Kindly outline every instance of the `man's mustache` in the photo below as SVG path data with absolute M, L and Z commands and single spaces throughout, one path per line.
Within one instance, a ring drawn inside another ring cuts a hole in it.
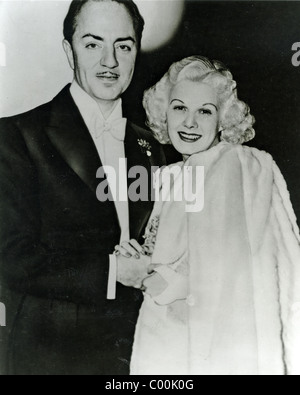
M 120 74 L 116 73 L 114 73 L 106 71 L 107 72 L 97 73 L 97 77 L 112 77 L 116 78 L 120 77 Z

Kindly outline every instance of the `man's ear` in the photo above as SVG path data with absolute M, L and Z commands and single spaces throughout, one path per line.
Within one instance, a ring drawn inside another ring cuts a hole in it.
M 74 58 L 73 50 L 71 44 L 65 38 L 63 41 L 63 47 L 68 59 L 69 64 L 73 71 L 75 69 L 75 65 Z

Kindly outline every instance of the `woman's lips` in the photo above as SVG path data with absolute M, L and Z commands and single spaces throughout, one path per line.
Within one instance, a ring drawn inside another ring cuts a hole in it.
M 202 135 L 195 134 L 191 134 L 183 132 L 178 132 L 179 135 L 182 141 L 189 143 L 194 143 L 196 142 L 202 138 Z

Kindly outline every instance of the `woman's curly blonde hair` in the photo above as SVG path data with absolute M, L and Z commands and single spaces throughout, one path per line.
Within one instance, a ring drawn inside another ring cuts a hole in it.
M 221 140 L 233 144 L 242 144 L 251 140 L 256 136 L 253 127 L 255 120 L 251 113 L 248 105 L 238 99 L 237 94 L 236 84 L 230 71 L 220 61 L 211 61 L 207 58 L 200 56 L 192 56 L 173 64 L 165 75 L 156 85 L 145 92 L 144 97 L 143 104 L 147 114 L 147 124 L 153 132 L 156 139 L 163 144 L 172 144 L 168 133 L 167 116 L 167 111 L 169 104 L 170 95 L 173 88 L 177 83 L 183 80 L 187 80 L 195 82 L 201 82 L 207 84 L 215 89 L 217 93 L 220 109 L 220 122 Z

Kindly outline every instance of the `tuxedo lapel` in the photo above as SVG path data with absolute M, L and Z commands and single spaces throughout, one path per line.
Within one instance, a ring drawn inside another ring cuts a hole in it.
M 131 168 L 138 166 L 142 166 L 147 170 L 148 176 L 148 180 L 143 181 L 148 183 L 148 197 L 147 201 L 142 201 L 132 202 L 129 198 L 129 211 L 130 233 L 130 237 L 138 240 L 140 238 L 152 211 L 153 205 L 151 201 L 150 189 L 151 183 L 151 164 L 148 157 L 139 144 L 138 140 L 144 137 L 132 123 L 128 122 L 127 126 L 125 142 L 125 155 L 127 159 L 128 173 Z M 132 179 L 128 178 L 128 188 L 137 179 Z
M 65 161 L 89 188 L 95 193 L 100 180 L 95 179 L 98 168 L 102 166 L 97 150 L 82 117 L 71 96 L 68 85 L 53 101 L 49 121 L 46 130 L 48 137 Z
M 102 165 L 96 147 L 84 121 L 70 93 L 68 85 L 53 101 L 46 128 L 46 132 L 49 139 L 52 144 L 64 160 L 70 167 L 90 189 L 96 195 L 96 191 L 97 187 L 102 180 L 96 179 L 96 172 Z M 142 166 L 147 170 L 148 176 L 147 184 L 149 193 L 147 201 L 132 202 L 129 198 L 129 211 L 130 237 L 136 239 L 140 238 L 150 216 L 153 206 L 150 195 L 151 179 L 151 163 L 149 158 L 140 146 L 138 140 L 146 138 L 138 128 L 130 122 L 127 123 L 125 142 L 125 155 L 127 159 L 128 170 L 136 166 Z M 128 179 L 128 189 L 136 179 Z M 115 215 L 117 215 L 114 203 L 110 202 L 114 208 Z

